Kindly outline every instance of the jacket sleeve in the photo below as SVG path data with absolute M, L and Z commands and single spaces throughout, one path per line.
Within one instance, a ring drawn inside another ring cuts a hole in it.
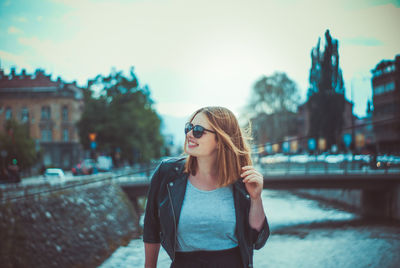
M 270 233 L 270 231 L 268 223 L 266 216 L 261 230 L 259 231 L 252 229 L 252 235 L 254 248 L 258 250 L 264 246 L 266 242 L 269 237 Z
M 161 178 L 160 179 L 161 173 L 161 163 L 157 168 L 152 177 L 147 196 L 147 201 L 144 219 L 143 241 L 147 243 L 160 243 L 160 225 L 158 209 L 158 203 L 157 198 L 159 190 Z

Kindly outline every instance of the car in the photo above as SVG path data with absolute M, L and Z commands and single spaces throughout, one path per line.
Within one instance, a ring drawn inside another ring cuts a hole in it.
M 96 169 L 96 162 L 92 159 L 84 159 L 84 160 L 80 162 L 71 169 L 73 175 L 75 176 L 84 175 L 88 175 L 93 174 Z
M 59 178 L 63 180 L 65 177 L 65 175 L 62 169 L 56 168 L 49 168 L 45 170 L 44 174 L 45 178 L 49 179 L 54 178 Z

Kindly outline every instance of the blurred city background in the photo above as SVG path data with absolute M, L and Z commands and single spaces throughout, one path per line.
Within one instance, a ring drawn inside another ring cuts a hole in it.
M 141 239 L 142 215 L 151 172 L 161 160 L 182 155 L 184 138 L 183 126 L 192 112 L 203 106 L 217 105 L 229 108 L 237 115 L 243 128 L 252 130 L 251 148 L 254 164 L 264 175 L 264 205 L 272 230 L 271 242 L 255 255 L 255 267 L 396 267 L 400 262 L 400 44 L 398 29 L 400 22 L 400 1 L 339 1 L 335 3 L 306 1 L 197 2 L 191 1 L 74 1 L 52 0 L 33 1 L 7 0 L 0 2 L 0 241 L 0 262 L 6 267 L 142 267 L 144 260 Z M 170 267 L 168 258 L 162 250 L 159 262 L 161 267 Z

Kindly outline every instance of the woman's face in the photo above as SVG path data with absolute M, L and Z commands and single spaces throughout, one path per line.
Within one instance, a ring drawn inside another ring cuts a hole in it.
M 203 135 L 199 138 L 195 138 L 193 135 L 193 129 L 186 134 L 187 143 L 186 141 L 186 151 L 188 154 L 196 157 L 211 156 L 216 153 L 217 149 L 216 134 L 206 131 L 204 131 Z M 198 113 L 191 122 L 194 125 L 192 126 L 199 125 L 206 129 L 213 130 L 210 125 L 206 116 L 202 113 Z

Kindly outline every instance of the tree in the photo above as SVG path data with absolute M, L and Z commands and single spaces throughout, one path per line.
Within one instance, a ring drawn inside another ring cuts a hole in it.
M 253 110 L 257 114 L 265 113 L 266 114 L 270 114 L 284 112 L 295 112 L 299 103 L 299 96 L 298 89 L 294 81 L 293 81 L 284 73 L 280 72 L 276 72 L 270 76 L 264 76 L 256 82 L 253 88 L 253 93 L 250 100 L 249 108 Z
M 296 113 L 295 115 L 300 98 L 296 84 L 285 73 L 277 72 L 270 76 L 264 76 L 254 84 L 250 102 L 247 109 L 252 115 L 252 122 L 254 137 L 257 143 L 274 142 L 279 142 L 283 140 L 285 136 L 290 136 L 296 134 Z
M 78 124 L 80 137 L 84 148 L 89 149 L 90 145 L 88 137 L 90 133 L 96 133 L 96 142 L 98 145 L 98 150 L 114 154 L 120 153 L 121 157 L 131 162 L 146 162 L 153 158 L 161 157 L 164 143 L 160 128 L 161 121 L 155 110 L 151 107 L 153 103 L 150 97 L 150 91 L 147 86 L 140 87 L 138 80 L 132 68 L 128 77 L 121 72 L 113 72 L 107 76 L 98 76 L 94 79 L 88 82 L 88 88 L 85 93 L 85 109 L 81 119 Z M 100 96 L 95 99 L 93 91 L 95 89 L 100 92 Z
M 324 51 L 320 51 L 320 38 L 316 47 L 312 49 L 311 55 L 312 63 L 310 71 L 310 87 L 308 91 L 308 99 L 307 106 L 310 112 L 310 127 L 308 131 L 309 135 L 316 138 L 326 138 L 328 149 L 334 144 L 338 144 L 344 121 L 343 115 L 345 102 L 344 94 L 345 90 L 342 76 L 342 72 L 339 65 L 338 40 L 332 38 L 328 29 L 325 33 L 326 43 Z
M 19 167 L 21 170 L 25 170 L 31 167 L 36 161 L 38 157 L 37 153 L 35 149 L 35 144 L 34 140 L 30 138 L 29 133 L 28 124 L 19 124 L 13 120 L 7 120 L 5 126 L 5 131 L 0 133 L 0 151 L 6 151 L 6 156 L 2 164 L 7 165 L 11 163 L 13 159 L 16 159 Z

